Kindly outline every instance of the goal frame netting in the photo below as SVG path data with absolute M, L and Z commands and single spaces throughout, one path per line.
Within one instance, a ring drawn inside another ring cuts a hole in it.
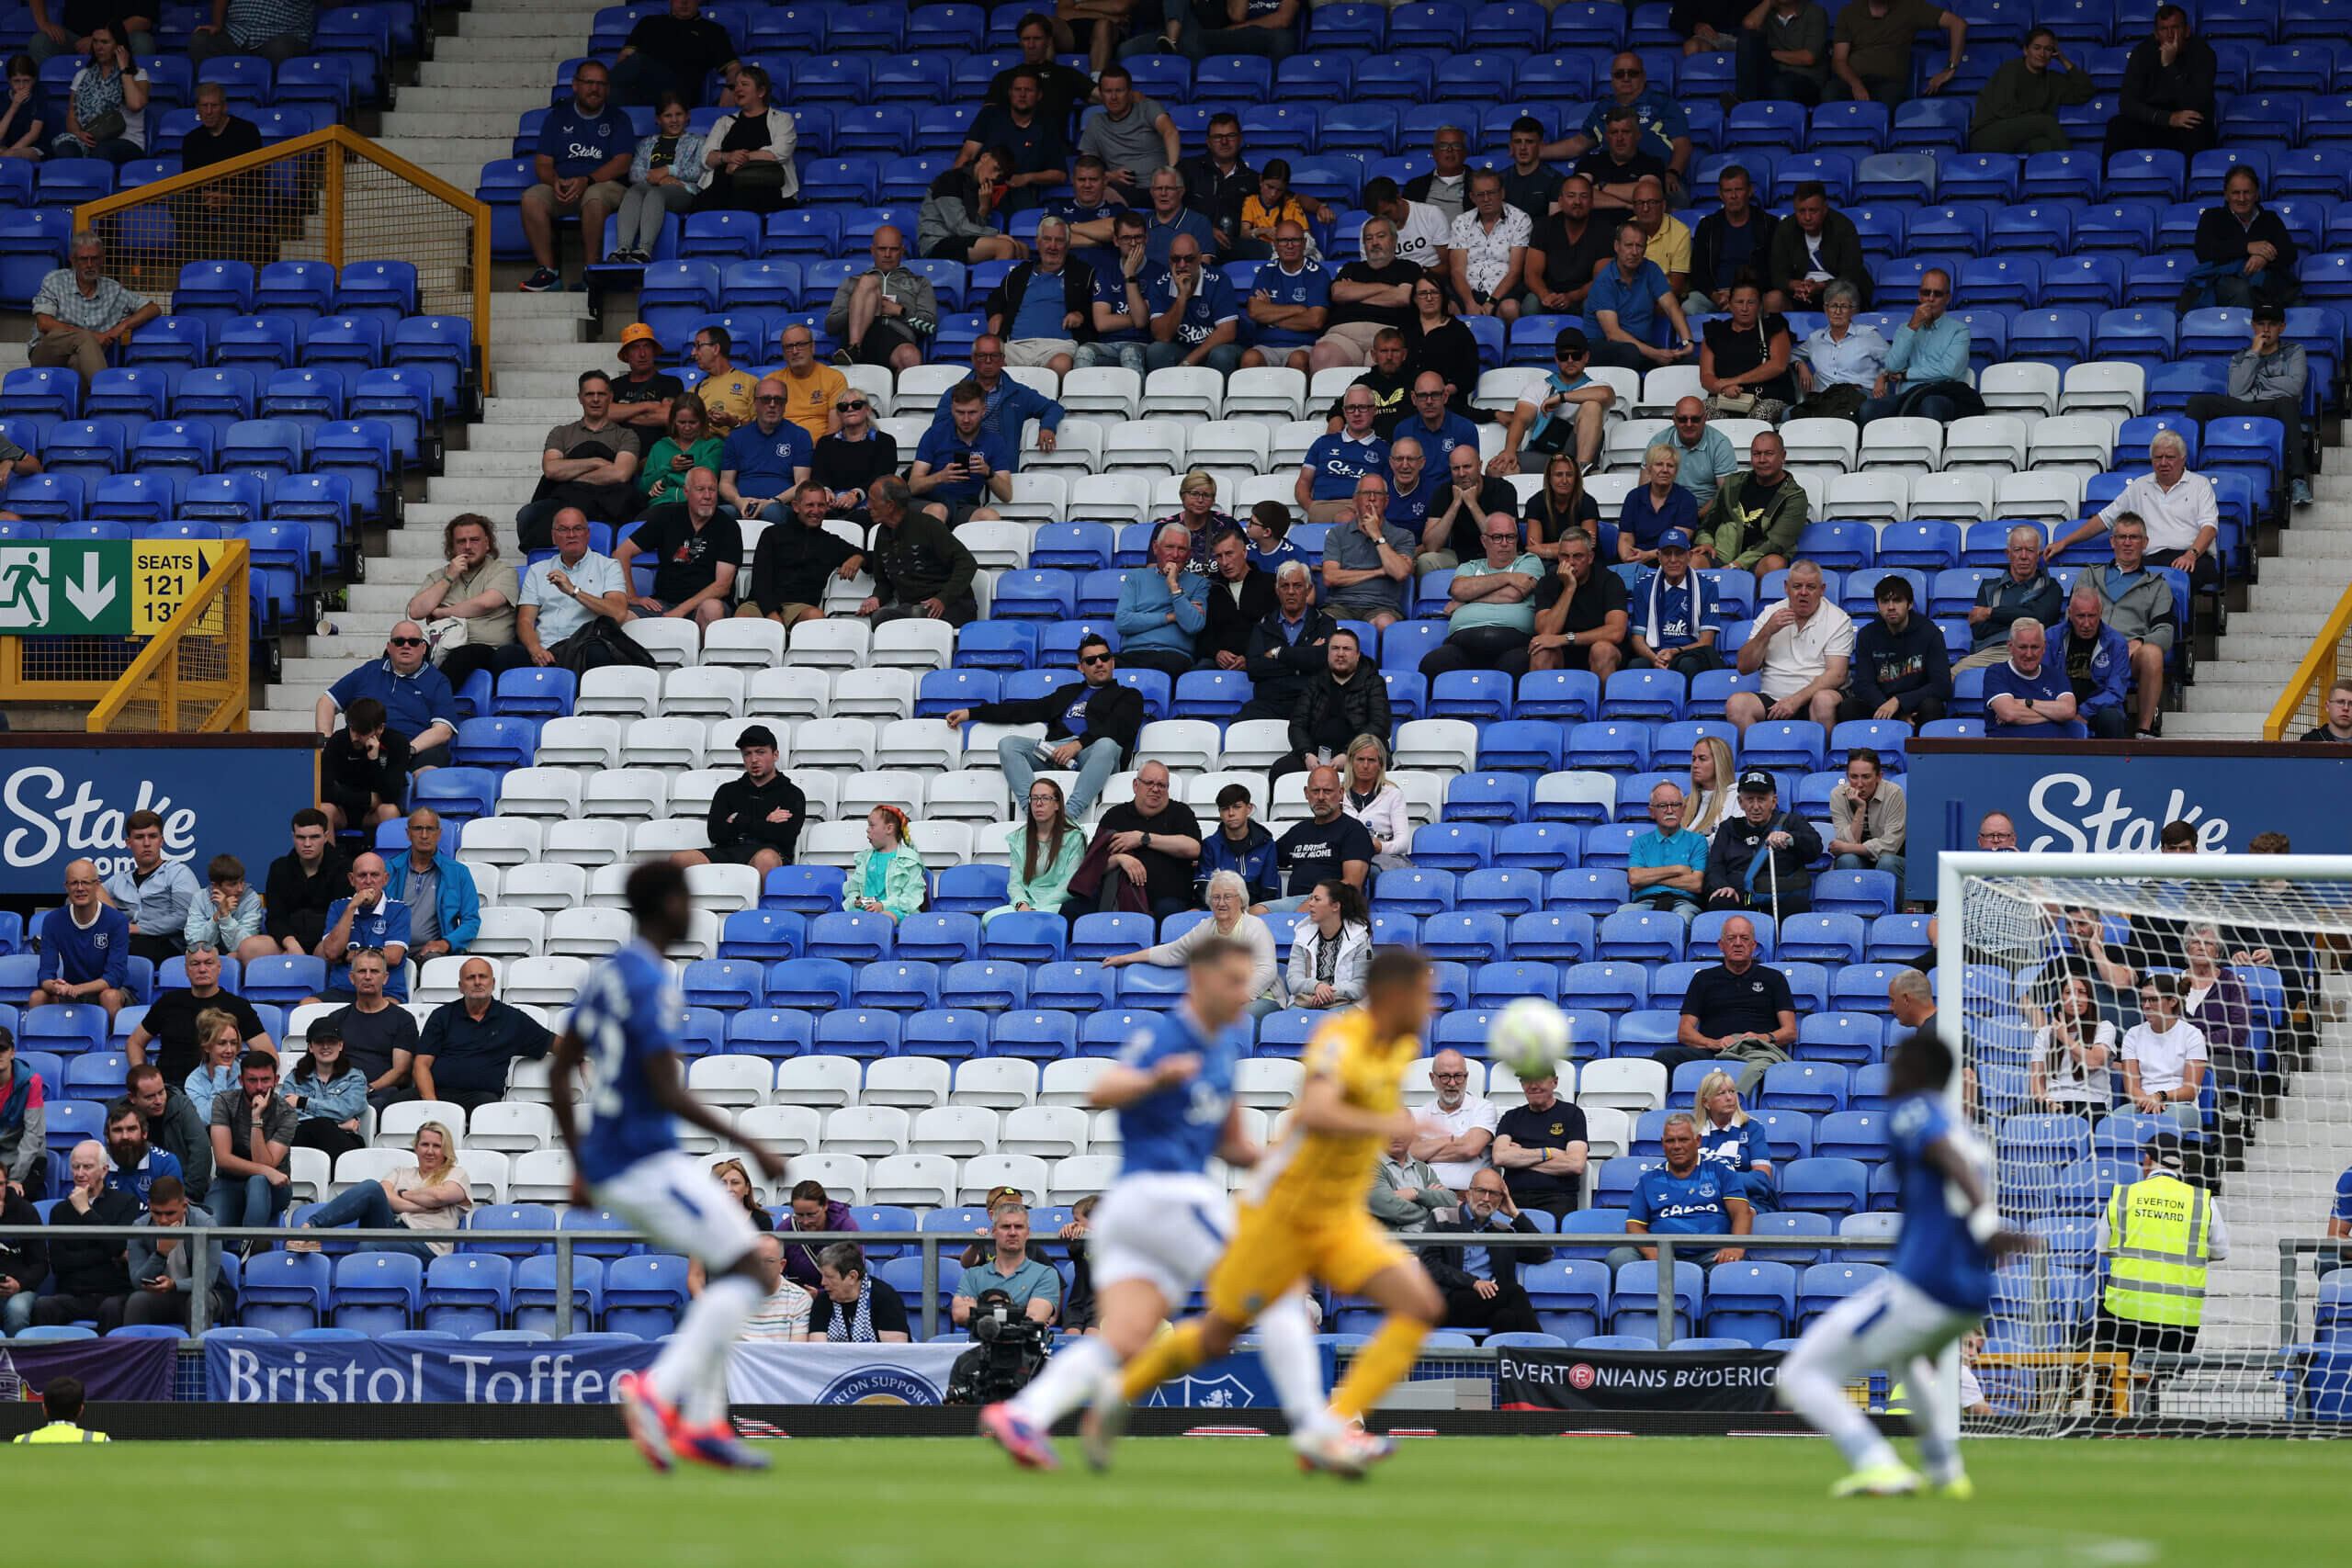
M 2027 1354 L 1995 1355 L 2026 1399 L 1991 1428 L 2014 1435 L 2052 1436 L 2101 1430 L 2161 1430 L 2181 1435 L 2352 1436 L 2352 1400 L 2335 1416 L 2317 1417 L 2303 1383 L 2315 1357 L 2312 1280 L 2337 1172 L 2318 1168 L 2343 1156 L 2344 1136 L 2313 1111 L 2339 1119 L 2351 1089 L 2326 1051 L 2332 977 L 2352 963 L 2352 856 L 1993 852 L 1943 851 L 1936 866 L 1935 1023 L 1958 1060 L 1972 1070 L 2034 1038 L 2026 996 L 1991 1004 L 1969 994 L 1970 966 L 1986 953 L 2016 954 L 2020 936 L 2057 936 L 2060 906 L 2170 922 L 2185 932 L 2207 923 L 2309 938 L 2308 1015 L 2293 1032 L 2281 1028 L 2267 1040 L 2268 1066 L 2226 1103 L 2211 1137 L 2190 1138 L 2189 1176 L 2205 1178 L 2230 1226 L 2237 1280 L 2257 1267 L 2272 1295 L 2221 1300 L 2219 1265 L 2209 1276 L 2203 1337 L 2186 1353 L 2138 1351 L 2127 1361 L 2108 1355 L 2041 1292 L 2046 1273 L 2029 1289 L 2034 1341 Z M 1947 1097 L 1996 1152 L 1996 1195 L 2006 1213 L 2060 1218 L 2066 1197 L 2055 1174 L 2040 1205 L 2016 1179 L 2036 1168 L 2001 1143 L 2000 1093 L 1986 1088 L 1971 1108 L 1957 1073 Z M 2245 1165 L 2252 1128 L 2274 1142 L 2261 1180 Z M 2174 967 L 2148 961 L 2169 953 L 2133 943 L 2126 948 L 2142 977 Z M 2011 967 L 2046 979 L 2062 945 L 2052 940 L 2041 961 Z M 2113 1064 L 2111 1114 L 2127 1113 L 2120 1051 Z M 2095 1320 L 2105 1293 L 2105 1273 L 2094 1258 L 2088 1311 Z M 2282 881 L 2299 893 L 2326 887 L 2330 894 L 2284 897 L 2255 885 Z M 1947 1353 L 1943 1382 L 1948 1396 L 1957 1393 L 1958 1356 Z M 2029 918 L 2021 883 L 2050 884 Z M 2152 1393 L 2168 1385 L 2193 1391 L 2160 1407 Z M 2298 1130 L 2312 1134 L 2296 1163 Z M 2233 1145 L 2222 1133 L 2233 1126 L 2246 1137 Z M 2228 1317 L 2229 1332 L 2214 1333 L 2217 1315 Z M 2352 1337 L 2340 1349 L 2352 1365 Z

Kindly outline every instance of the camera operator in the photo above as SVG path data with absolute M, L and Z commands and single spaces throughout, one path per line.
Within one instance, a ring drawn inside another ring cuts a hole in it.
M 1044 1367 L 1055 1336 L 1048 1324 L 1023 1314 L 1005 1289 L 992 1285 L 980 1292 L 968 1315 L 974 1345 L 956 1359 L 944 1398 L 944 1404 L 984 1405 L 1006 1400 L 1020 1393 Z
M 1035 1324 L 1052 1325 L 1060 1304 L 1063 1281 L 1053 1266 L 1031 1256 L 1029 1210 L 1018 1202 L 1005 1201 L 990 1210 L 994 1256 L 965 1269 L 951 1301 L 952 1320 L 958 1326 L 970 1326 L 979 1297 L 990 1291 L 1003 1292 L 1013 1311 Z
M 820 1289 L 812 1303 L 803 1340 L 840 1343 L 908 1343 L 911 1337 L 907 1309 L 895 1288 L 872 1277 L 862 1249 L 856 1243 L 836 1242 L 824 1247 L 818 1255 Z

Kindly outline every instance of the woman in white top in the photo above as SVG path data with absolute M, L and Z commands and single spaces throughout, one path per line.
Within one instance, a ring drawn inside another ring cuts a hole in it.
M 1194 923 L 1174 940 L 1132 953 L 1108 956 L 1101 961 L 1103 967 L 1117 968 L 1135 964 L 1178 967 L 1187 965 L 1193 949 L 1214 935 L 1247 945 L 1252 958 L 1250 1012 L 1261 1017 L 1283 1008 L 1283 993 L 1272 933 L 1262 919 L 1248 911 L 1248 887 L 1238 874 L 1228 869 L 1213 873 L 1206 884 L 1206 899 L 1211 918 Z
M 2090 979 L 2078 972 L 2065 975 L 2048 1021 L 2036 1034 L 2033 1061 L 2029 1068 L 2029 1098 L 2052 1111 L 2095 1114 L 2106 1112 L 2113 1104 L 2109 1066 L 2115 1055 L 2117 1036 L 2113 1023 L 2099 1017 Z
M 1301 908 L 1286 976 L 1291 1007 L 1310 1010 L 1336 1009 L 1363 999 L 1373 947 L 1368 908 L 1360 890 L 1336 878 L 1318 881 Z
M 1403 852 L 1412 831 L 1403 792 L 1386 776 L 1387 750 L 1380 739 L 1368 733 L 1356 736 L 1347 750 L 1347 778 L 1342 801 L 1342 812 L 1363 823 L 1374 842 L 1376 868 L 1408 867 L 1411 863 Z
M 415 1164 L 397 1168 L 377 1181 L 361 1181 L 311 1213 L 301 1229 L 355 1226 L 364 1229 L 401 1228 L 454 1233 L 472 1205 L 468 1173 L 454 1162 L 457 1144 L 447 1126 L 438 1121 L 421 1123 L 412 1143 Z M 404 1253 L 426 1260 L 454 1252 L 453 1241 L 356 1243 L 359 1251 L 380 1250 Z M 288 1251 L 318 1251 L 320 1244 L 312 1239 L 288 1242 Z
M 52 156 L 99 159 L 119 165 L 142 157 L 146 148 L 149 79 L 114 28 L 101 24 L 89 34 L 89 62 L 75 73 L 67 96 L 66 127 L 51 142 Z
M 2125 1032 L 2121 1046 L 2125 1096 L 2139 1111 L 2154 1113 L 2168 1111 L 2193 1125 L 2198 1115 L 2195 1105 L 2208 1063 L 2206 1039 L 2197 1026 L 2180 1020 L 2181 978 L 2171 974 L 2144 976 L 2139 988 L 2143 1021 Z
M 772 80 L 763 67 L 740 63 L 732 79 L 734 111 L 719 118 L 703 138 L 703 159 L 711 175 L 693 201 L 692 211 L 735 210 L 769 214 L 797 206 L 798 177 L 793 160 L 797 146 L 797 124 L 791 113 L 771 106 Z
M 1691 760 L 1691 783 L 1686 810 L 1686 829 L 1709 838 L 1729 812 L 1736 811 L 1736 770 L 1730 745 L 1718 736 L 1704 736 L 1694 744 Z

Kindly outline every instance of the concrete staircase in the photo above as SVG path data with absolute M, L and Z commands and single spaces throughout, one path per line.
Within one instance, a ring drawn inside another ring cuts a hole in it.
M 475 511 L 495 521 L 503 556 L 520 561 L 511 518 L 537 485 L 538 454 L 548 428 L 578 418 L 575 378 L 587 367 L 618 368 L 611 346 L 584 341 L 588 318 L 584 297 L 577 293 L 524 294 L 515 288 L 525 268 L 503 265 L 493 284 L 489 340 L 490 380 L 483 421 L 463 433 L 464 447 L 448 452 L 444 474 L 428 481 L 424 501 L 408 505 L 405 527 L 389 534 L 385 554 L 368 558 L 366 580 L 348 588 L 349 609 L 330 614 L 334 634 L 290 639 L 280 682 L 268 688 L 252 718 L 255 729 L 300 730 L 310 728 L 316 698 L 357 660 L 375 656 L 425 572 L 441 559 L 441 528 L 455 514 Z M 523 111 L 544 105 L 559 62 L 582 51 L 596 7 L 569 0 L 475 0 L 390 114 L 384 117 L 381 138 L 389 150 L 466 191 L 475 188 L 482 164 L 509 156 L 516 119 Z M 566 249 L 571 276 L 578 276 L 577 245 Z
M 2267 713 L 2352 577 L 2352 450 L 2332 446 L 2323 451 L 2323 472 L 2312 479 L 2316 503 L 2295 513 L 2291 525 L 2280 534 L 2282 555 L 2263 561 L 2259 581 L 2249 588 L 2247 609 L 2233 614 L 2216 659 L 2199 662 L 2195 683 L 2186 693 L 2186 710 L 2165 716 L 2164 735 L 2174 739 L 2260 740 Z

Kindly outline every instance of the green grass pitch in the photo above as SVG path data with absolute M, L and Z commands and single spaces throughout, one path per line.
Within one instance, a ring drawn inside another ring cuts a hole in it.
M 774 1472 L 751 1478 L 695 1471 L 655 1476 L 623 1441 L 171 1444 L 160 1453 L 127 1446 L 1 1449 L 12 1540 L 41 1559 L 106 1537 L 126 1497 L 137 1497 L 141 1539 L 175 1567 L 288 1564 L 659 1568 L 779 1562 L 850 1568 L 1032 1563 L 1065 1568 L 1239 1568 L 1248 1564 L 1544 1564 L 1544 1568 L 1738 1562 L 1742 1568 L 2035 1568 L 2342 1562 L 2349 1448 L 2321 1442 L 1982 1440 L 1968 1445 L 1977 1499 L 1826 1501 L 1838 1456 L 1825 1440 L 1534 1438 L 1413 1439 L 1363 1484 L 1300 1475 L 1277 1438 L 1131 1439 L 1109 1477 L 1086 1473 L 1068 1441 L 1061 1473 L 1021 1473 L 983 1440 L 783 1440 Z

